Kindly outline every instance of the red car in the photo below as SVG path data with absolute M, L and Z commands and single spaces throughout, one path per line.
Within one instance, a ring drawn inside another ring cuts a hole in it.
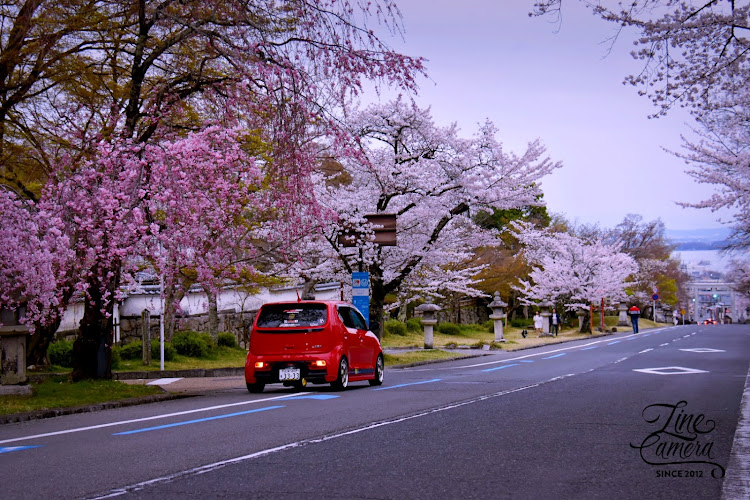
M 256 316 L 250 338 L 250 345 L 245 367 L 245 376 L 248 392 L 261 393 L 267 384 L 278 383 L 299 388 L 309 383 L 319 384 L 330 383 L 335 389 L 345 389 L 350 382 L 367 380 L 372 385 L 382 385 L 384 373 L 384 358 L 378 338 L 369 330 L 361 313 L 350 303 L 338 301 L 297 301 L 264 304 Z
M 717 323 L 717 321 L 713 319 L 707 319 L 702 323 L 705 325 L 710 325 L 708 324 L 716 325 Z

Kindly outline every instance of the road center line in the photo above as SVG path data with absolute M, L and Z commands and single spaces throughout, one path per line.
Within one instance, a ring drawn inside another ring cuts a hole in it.
M 543 359 L 551 359 L 563 356 L 567 354 L 568 353 L 559 353 L 554 355 L 542 358 Z
M 503 365 L 498 367 L 490 368 L 482 370 L 484 372 L 489 372 L 499 370 L 516 366 L 520 366 L 520 363 L 515 363 L 513 364 Z
M 8 453 L 12 452 L 25 450 L 30 449 L 39 448 L 43 446 L 41 445 L 34 445 L 30 446 L 26 446 L 6 447 L 0 447 L 0 454 Z
M 115 433 L 112 435 L 128 435 L 180 426 L 198 423 L 215 420 L 250 414 L 276 409 L 284 408 L 286 406 L 280 405 L 260 408 L 227 414 L 186 421 L 139 429 Z
M 372 390 L 375 391 L 386 390 L 404 387 L 408 386 L 419 385 L 436 382 L 440 381 L 442 379 L 432 379 L 431 380 L 408 383 L 391 386 L 381 387 Z

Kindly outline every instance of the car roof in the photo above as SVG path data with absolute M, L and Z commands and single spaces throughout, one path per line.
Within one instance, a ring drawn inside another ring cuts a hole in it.
M 346 305 L 350 306 L 353 305 L 349 302 L 337 300 L 293 300 L 289 301 L 280 301 L 268 302 L 262 305 L 261 307 L 269 305 L 289 305 L 312 304 L 340 305 Z

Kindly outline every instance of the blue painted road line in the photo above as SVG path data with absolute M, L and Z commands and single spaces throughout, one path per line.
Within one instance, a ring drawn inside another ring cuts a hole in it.
M 526 363 L 532 363 L 535 361 L 531 360 L 521 360 L 521 362 Z
M 440 381 L 442 379 L 434 379 L 430 380 L 422 381 L 418 382 L 401 384 L 393 386 L 382 387 L 374 389 L 373 390 L 375 391 L 393 389 L 409 386 L 426 384 Z
M 606 345 L 611 345 L 615 344 L 620 343 L 620 340 L 615 340 L 617 341 L 610 342 Z
M 336 395 L 320 394 L 304 394 L 306 395 L 301 395 L 284 398 L 285 401 L 292 400 L 310 399 L 317 400 L 327 400 L 341 397 Z
M 583 350 L 589 350 L 598 348 L 598 346 L 589 346 L 591 347 L 587 347 L 580 349 Z
M 512 363 L 514 364 L 505 365 L 487 369 L 481 371 L 485 372 L 489 372 L 503 369 L 508 368 L 515 366 L 519 366 L 519 363 Z
M 560 357 L 565 355 L 568 353 L 561 353 L 546 357 L 541 359 L 550 359 Z
M 38 448 L 42 447 L 42 445 L 30 445 L 28 446 L 4 447 L 0 447 L 0 454 L 7 453 L 24 450 Z
M 254 413 L 275 409 L 284 408 L 284 406 L 273 406 L 239 412 L 192 420 L 157 426 L 116 433 L 112 435 L 127 435 L 158 430 L 192 424 L 215 420 Z

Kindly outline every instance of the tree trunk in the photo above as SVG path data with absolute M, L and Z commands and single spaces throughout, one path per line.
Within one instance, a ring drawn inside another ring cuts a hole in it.
M 382 276 L 382 270 L 374 266 L 370 266 L 370 278 L 371 294 L 369 312 L 370 330 L 382 341 L 384 330 L 384 308 L 386 293 Z
M 307 277 L 304 281 L 301 296 L 301 300 L 315 300 L 315 287 L 319 281 L 315 280 L 312 280 Z
M 207 322 L 208 332 L 214 340 L 218 339 L 219 320 L 218 311 L 217 297 L 207 285 L 203 287 L 208 299 L 208 324 Z
M 72 377 L 74 381 L 89 379 L 111 379 L 111 349 L 113 341 L 113 323 L 112 314 L 114 302 L 110 300 L 105 302 L 99 283 L 95 280 L 89 283 L 88 296 L 85 302 L 84 314 L 79 327 L 78 334 L 73 346 L 73 370 Z M 109 286 L 110 297 L 112 297 L 118 280 L 114 278 Z M 106 272 L 94 273 L 94 276 L 107 276 Z
M 51 325 L 43 326 L 36 326 L 35 333 L 29 337 L 29 342 L 27 348 L 26 361 L 26 365 L 45 366 L 49 366 L 48 351 L 49 345 L 54 341 L 55 335 L 62 321 L 62 314 L 59 314 Z M 71 298 L 73 294 L 72 287 L 68 287 L 68 291 L 65 292 L 62 297 L 62 303 L 69 304 Z
M 27 348 L 27 353 L 26 362 L 27 366 L 33 365 L 36 366 L 48 366 L 49 362 L 47 354 L 50 343 L 54 340 L 55 334 L 63 318 L 59 317 L 56 321 L 49 325 L 45 326 L 37 326 L 33 335 L 28 336 L 29 342 Z
M 579 331 L 581 333 L 592 333 L 591 330 L 591 318 L 590 313 L 588 309 L 585 310 L 585 314 L 583 317 L 583 321 L 581 327 Z
M 173 339 L 175 320 L 175 301 L 174 284 L 170 282 L 171 283 L 163 283 L 164 290 L 162 290 L 163 300 L 163 316 L 165 336 L 165 341 Z
M 399 309 L 397 318 L 400 322 L 405 323 L 407 322 L 408 318 L 408 308 L 406 303 L 404 303 Z

